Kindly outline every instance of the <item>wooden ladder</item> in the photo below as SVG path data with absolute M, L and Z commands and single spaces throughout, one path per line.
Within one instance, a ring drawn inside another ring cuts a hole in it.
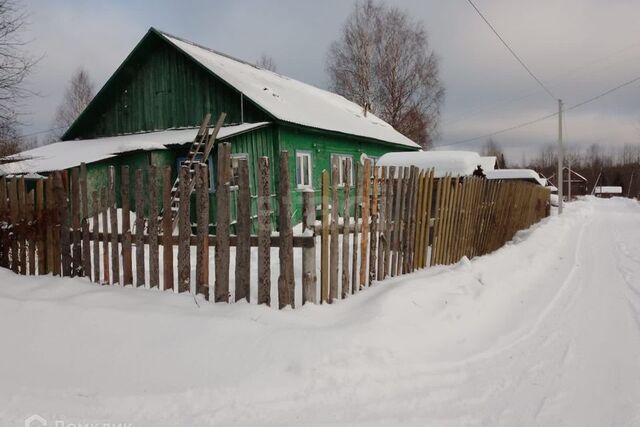
M 190 182 L 186 196 L 181 195 L 179 187 L 180 171 L 178 170 L 176 179 L 171 190 L 171 196 L 170 213 L 174 231 L 177 225 L 177 218 L 181 197 L 190 197 L 194 190 L 195 186 L 195 172 L 197 164 L 207 163 L 209 155 L 215 143 L 219 131 L 226 117 L 226 113 L 222 112 L 220 115 L 211 135 L 209 137 L 209 123 L 211 118 L 211 114 L 207 113 L 190 148 L 187 157 L 181 164 L 189 167 Z

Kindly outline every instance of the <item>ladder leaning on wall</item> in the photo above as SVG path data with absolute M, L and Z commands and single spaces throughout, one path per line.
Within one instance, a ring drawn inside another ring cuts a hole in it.
M 190 148 L 187 157 L 181 164 L 189 167 L 190 182 L 186 196 L 180 194 L 179 185 L 179 179 L 180 175 L 178 170 L 176 179 L 171 190 L 171 194 L 170 213 L 174 231 L 177 224 L 177 216 L 181 197 L 190 197 L 194 190 L 195 186 L 195 182 L 194 177 L 197 164 L 208 163 L 208 157 L 216 142 L 217 135 L 225 119 L 226 115 L 223 111 L 220 115 L 211 135 L 209 135 L 209 123 L 211 118 L 211 114 L 207 113 Z M 162 215 L 166 214 L 163 211 Z

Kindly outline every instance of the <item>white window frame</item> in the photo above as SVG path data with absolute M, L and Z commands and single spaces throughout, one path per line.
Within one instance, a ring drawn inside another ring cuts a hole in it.
M 354 176 L 353 157 L 352 155 L 336 153 L 331 154 L 331 159 L 332 165 L 334 157 L 339 159 L 338 165 L 338 169 L 339 180 L 338 187 L 344 187 L 344 163 L 349 162 L 351 166 L 350 171 L 351 169 L 350 181 L 349 186 L 353 188 L 355 181 Z
M 312 170 L 313 165 L 312 160 L 312 153 L 309 151 L 300 151 L 296 150 L 296 166 L 295 170 L 296 176 L 296 189 L 302 190 L 305 189 L 312 188 L 313 184 L 312 177 L 313 179 Z M 305 176 L 304 165 L 304 160 L 307 160 L 306 181 L 309 183 L 305 184 L 304 178 Z
M 231 177 L 229 178 L 233 179 L 234 175 L 233 168 L 234 170 L 234 160 L 242 159 L 246 159 L 248 163 L 249 158 L 248 153 L 233 153 L 231 154 L 230 155 L 230 165 Z M 236 190 L 238 189 L 238 185 L 231 185 L 230 188 L 231 191 Z

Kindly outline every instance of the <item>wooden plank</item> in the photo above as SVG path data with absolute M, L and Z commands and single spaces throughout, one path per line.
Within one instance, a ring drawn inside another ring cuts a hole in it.
M 353 166 L 353 170 L 355 186 L 354 191 L 354 229 L 352 247 L 352 267 L 351 274 L 352 272 L 351 285 L 351 294 L 355 293 L 358 288 L 358 271 L 359 273 L 358 262 L 359 232 L 361 228 L 360 220 L 361 216 L 361 210 L 362 182 L 361 178 L 362 170 L 361 166 L 356 162 Z
M 196 264 L 196 293 L 203 295 L 208 301 L 209 297 L 209 247 L 208 243 L 209 223 L 209 202 L 208 169 L 207 164 L 199 164 L 196 168 L 196 172 L 195 177 L 197 225 Z M 247 262 L 242 265 L 241 269 L 246 271 L 249 264 Z
M 18 205 L 19 217 L 17 229 L 17 233 L 19 248 L 19 273 L 23 275 L 27 274 L 27 252 L 26 247 L 27 243 L 26 234 L 26 190 L 25 181 L 23 177 L 19 177 L 18 180 Z
M 162 223 L 163 231 L 162 235 L 163 253 L 163 290 L 174 290 L 173 246 L 172 240 L 173 234 L 173 226 L 171 214 L 171 189 L 172 185 L 171 176 L 171 168 L 168 166 L 163 169 L 163 196 L 163 212 Z
M 400 191 L 401 209 L 402 209 L 398 220 L 399 226 L 398 228 L 399 232 L 398 237 L 399 241 L 398 252 L 398 259 L 397 272 L 399 275 L 405 273 L 405 259 L 407 248 L 408 238 L 407 234 L 408 232 L 409 210 L 410 203 L 409 190 L 409 183 L 412 167 L 405 167 L 403 172 L 401 192 Z
M 415 223 L 414 233 L 412 235 L 413 242 L 412 271 L 419 268 L 420 246 L 420 232 L 422 228 L 423 219 L 422 214 L 422 207 L 425 194 L 424 179 L 424 171 L 418 171 L 416 187 L 417 191 L 416 201 L 414 209 Z
M 77 233 L 74 231 L 80 231 L 81 207 L 80 201 L 81 195 L 79 176 L 80 174 L 79 168 L 72 168 L 71 181 L 71 221 L 73 233 L 72 238 L 72 260 L 73 264 L 72 271 L 72 276 L 83 276 L 81 241 L 81 233 Z
M 322 228 L 321 237 L 321 283 L 320 302 L 325 303 L 329 302 L 329 200 L 330 188 L 328 171 L 323 170 L 321 177 L 321 224 Z
M 258 204 L 257 208 L 258 226 L 258 304 L 263 304 L 270 305 L 271 272 L 270 269 L 270 249 L 271 219 L 271 206 L 270 202 L 271 194 L 270 184 L 269 157 L 260 157 L 258 161 Z
M 359 277 L 359 289 L 364 289 L 367 279 L 368 245 L 369 247 L 369 233 L 370 199 L 371 165 L 371 161 L 367 158 L 364 162 L 362 177 L 362 210 L 361 214 L 362 220 L 361 230 L 362 234 L 361 239 L 361 251 Z
M 89 226 L 88 227 L 89 208 L 88 181 L 86 163 L 82 162 L 80 166 L 80 174 L 79 178 L 80 190 L 80 200 L 81 204 L 80 209 L 80 213 L 82 236 L 82 266 L 83 274 L 91 279 L 91 248 Z
M 135 207 L 136 211 L 135 230 L 135 238 L 136 274 L 136 281 L 135 286 L 138 287 L 145 286 L 146 282 L 145 261 L 145 246 L 143 241 L 145 225 L 144 212 L 144 196 L 145 192 L 144 187 L 144 179 L 142 169 L 137 169 L 135 172 Z
M 8 234 L 8 226 L 6 227 L 0 227 L 0 267 L 7 268 L 9 267 L 9 260 L 10 242 Z M 2 175 L 0 178 L 0 222 L 5 222 L 10 225 L 9 211 L 8 206 L 6 178 Z
M 248 160 L 246 158 L 238 159 L 238 182 L 239 186 L 238 191 L 237 228 L 236 262 L 235 271 L 235 300 L 238 301 L 244 298 L 248 303 L 250 300 L 250 269 L 246 267 L 251 264 L 250 233 L 251 235 L 251 216 L 250 209 L 251 197 Z
M 182 165 L 179 171 L 179 191 L 180 197 L 178 211 L 178 232 L 179 236 L 178 255 L 178 293 L 191 292 L 191 284 L 190 245 L 191 228 L 190 215 L 190 180 L 189 167 Z M 215 267 L 218 268 L 217 262 Z
M 230 258 L 229 249 L 230 203 L 229 197 L 230 183 L 230 147 L 228 143 L 218 144 L 218 181 L 216 211 L 217 216 L 216 225 L 215 270 L 215 302 L 229 302 L 229 266 Z
M 92 227 L 93 256 L 93 282 L 100 283 L 100 260 L 99 256 L 100 252 L 99 237 L 99 214 L 98 216 L 100 210 L 98 196 L 98 192 L 93 190 L 92 195 L 92 204 L 93 208 Z
M 65 277 L 70 277 L 72 272 L 72 267 L 71 246 L 69 229 L 69 215 L 67 194 L 64 188 L 62 178 L 62 174 L 56 172 L 56 184 L 55 188 L 56 196 L 56 201 L 58 208 L 58 213 L 60 220 L 60 245 L 62 268 L 62 275 Z
M 130 173 L 129 166 L 125 165 L 121 167 L 121 195 L 122 217 L 122 260 L 123 282 L 124 286 L 133 284 L 132 251 L 132 239 L 130 215 Z
M 369 240 L 370 241 L 369 256 L 369 270 L 367 284 L 368 282 L 369 287 L 376 278 L 377 266 L 378 227 L 378 203 L 379 181 L 379 167 L 375 166 L 372 168 L 373 172 L 371 195 L 371 199 L 370 210 L 371 220 Z
M 108 221 L 108 215 L 107 210 L 108 206 L 107 199 L 107 191 L 104 186 L 100 191 L 101 220 L 102 232 L 103 232 L 102 247 L 103 269 L 103 284 L 110 284 L 109 253 Z
M 56 252 L 54 234 L 56 216 L 54 207 L 55 205 L 53 187 L 54 189 L 54 183 L 53 174 L 50 174 L 45 184 L 45 191 L 46 195 L 45 199 L 46 213 L 46 260 L 46 273 L 53 273 L 55 276 L 54 269 L 54 257 Z
M 407 232 L 406 236 L 407 242 L 407 252 L 405 257 L 404 272 L 408 273 L 413 271 L 413 257 L 415 234 L 415 229 L 416 215 L 415 217 L 416 208 L 418 171 L 417 167 L 412 167 L 410 172 L 409 191 L 409 202 Z
M 159 252 L 158 229 L 158 199 L 157 190 L 158 186 L 157 181 L 157 168 L 154 164 L 149 166 L 148 195 L 148 225 L 149 247 L 149 288 L 159 288 Z
M 293 260 L 293 231 L 291 218 L 292 212 L 292 206 L 290 189 L 289 168 L 289 157 L 287 151 L 281 151 L 279 159 L 279 192 L 278 196 L 279 202 L 279 232 L 281 238 L 279 251 L 280 265 L 280 273 L 278 281 L 279 297 L 279 308 L 283 308 L 289 305 L 295 309 L 295 282 Z
M 339 163 L 340 159 L 334 155 L 331 160 L 331 208 L 330 227 L 329 280 L 329 293 L 328 302 L 331 303 L 338 298 L 339 292 L 338 276 L 339 270 L 338 260 L 339 256 L 339 237 L 338 230 L 339 208 L 339 198 L 338 196 L 340 183 L 339 180 Z
M 108 194 L 109 214 L 111 235 L 111 279 L 113 284 L 117 284 L 120 283 L 120 265 L 119 246 L 117 238 L 118 230 L 118 217 L 116 204 L 115 181 L 115 166 L 109 166 L 108 175 Z
M 380 187 L 378 227 L 379 236 L 378 239 L 377 268 L 377 280 L 380 281 L 385 278 L 385 252 L 386 240 L 387 212 L 387 200 L 386 196 L 387 192 L 387 166 L 380 167 Z
M 26 203 L 27 221 L 27 232 L 28 258 L 28 275 L 36 275 L 36 245 L 35 214 L 35 191 L 33 190 L 27 193 Z
M 309 303 L 317 303 L 316 292 L 317 283 L 316 272 L 316 257 L 315 238 L 313 238 L 314 245 L 302 249 L 302 304 Z M 315 192 L 310 189 L 303 192 L 303 232 L 308 230 L 313 233 L 316 219 L 315 198 Z
M 342 213 L 343 221 L 342 246 L 341 292 L 342 299 L 344 299 L 350 294 L 350 245 L 350 235 L 349 231 L 351 214 L 350 209 L 351 174 L 351 162 L 344 162 L 343 179 L 343 209 Z
M 10 215 L 10 222 L 11 226 L 8 237 L 10 241 L 10 265 L 11 269 L 15 274 L 19 273 L 19 247 L 17 235 L 17 231 L 19 219 L 18 190 L 17 178 L 14 177 L 8 180 L 9 205 Z
M 441 214 L 442 210 L 443 200 L 442 194 L 444 190 L 444 178 L 439 178 L 436 184 L 434 181 L 434 185 L 436 185 L 436 193 L 434 215 L 433 237 L 431 245 L 431 250 L 429 266 L 435 266 L 437 262 L 437 254 L 439 243 L 440 237 L 440 233 L 442 218 Z
M 40 179 L 36 181 L 35 193 L 36 191 L 36 212 L 37 230 L 38 228 L 36 245 L 37 253 L 37 270 L 39 275 L 46 274 L 46 219 L 44 191 L 44 180 Z M 0 187 L 0 196 L 4 197 L 4 192 Z
M 391 249 L 392 253 L 390 271 L 390 276 L 395 277 L 398 273 L 399 248 L 401 225 L 401 220 L 400 222 L 401 215 L 403 179 L 404 173 L 404 167 L 398 167 L 395 179 L 394 201 L 393 216 L 392 222 L 393 224 L 391 244 Z
M 426 250 L 425 234 L 425 230 L 428 226 L 427 219 L 427 212 L 429 184 L 429 177 L 430 171 L 426 170 L 422 171 L 420 204 L 417 209 L 417 215 L 419 215 L 419 225 L 417 228 L 417 239 L 416 244 L 417 248 L 415 258 L 414 266 L 419 269 L 424 268 L 424 254 Z
M 396 170 L 395 166 L 391 166 L 388 170 L 386 197 L 386 224 L 383 238 L 384 244 L 384 273 L 383 278 L 390 276 L 391 270 L 391 265 L 390 267 L 393 238 L 393 226 L 394 212 L 395 178 Z

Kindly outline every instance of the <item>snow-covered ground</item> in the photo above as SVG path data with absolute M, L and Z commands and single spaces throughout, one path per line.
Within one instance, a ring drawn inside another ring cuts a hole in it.
M 0 270 L 0 426 L 22 426 L 24 418 L 37 413 L 53 424 L 54 420 L 70 423 L 130 423 L 134 426 L 336 425 L 349 426 L 640 426 L 640 204 L 626 199 L 588 199 L 569 204 L 563 217 L 553 217 L 517 235 L 515 241 L 491 255 L 386 281 L 333 306 L 311 306 L 285 311 L 242 303 L 232 305 L 197 303 L 193 297 L 138 289 L 92 285 L 81 279 L 28 278 Z

